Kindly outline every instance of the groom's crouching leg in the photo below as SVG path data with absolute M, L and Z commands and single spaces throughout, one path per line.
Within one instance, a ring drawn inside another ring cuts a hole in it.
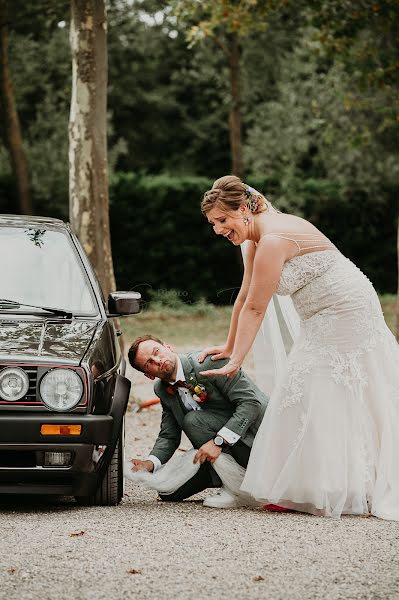
M 196 449 L 200 448 L 202 445 L 214 437 L 219 429 L 223 426 L 225 419 L 205 411 L 190 411 L 185 416 L 183 424 L 183 431 Z M 165 495 L 160 495 L 161 500 L 166 501 L 181 501 L 208 488 L 221 487 L 223 483 L 209 462 L 205 462 L 194 476 L 177 490 L 171 494 Z
M 195 448 L 199 448 L 211 439 L 213 439 L 219 430 L 225 425 L 226 417 L 218 415 L 210 411 L 192 411 L 187 413 L 184 419 L 183 429 Z M 225 445 L 223 452 L 230 454 L 243 469 L 247 467 L 248 462 L 251 449 L 240 440 L 230 447 Z
M 174 502 L 181 501 L 210 487 L 220 487 L 221 482 L 216 473 L 211 466 L 210 463 L 204 463 L 199 469 L 197 473 L 177 490 L 170 494 L 160 494 L 159 496 L 162 501 L 172 501 Z M 215 485 L 213 474 L 219 479 L 220 483 Z
M 195 448 L 199 448 L 214 437 L 221 428 L 225 424 L 226 418 L 209 411 L 204 411 L 190 411 L 185 415 L 183 423 L 183 430 Z

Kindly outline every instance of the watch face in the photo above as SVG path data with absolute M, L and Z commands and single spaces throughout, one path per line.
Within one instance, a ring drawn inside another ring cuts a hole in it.
M 220 446 L 222 446 L 224 443 L 224 439 L 220 436 L 216 436 L 214 439 L 214 441 L 215 445 Z

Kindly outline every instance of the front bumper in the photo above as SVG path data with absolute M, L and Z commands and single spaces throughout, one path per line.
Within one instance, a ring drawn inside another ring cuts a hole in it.
M 0 494 L 48 494 L 86 496 L 94 494 L 108 467 L 117 441 L 120 435 L 129 395 L 130 383 L 125 377 L 118 375 L 110 411 L 108 415 L 78 414 L 20 414 L 0 413 Z M 47 436 L 41 434 L 41 424 L 81 425 L 81 435 L 59 435 Z M 70 465 L 65 467 L 45 467 L 44 462 L 45 452 L 71 452 L 72 458 Z
M 0 494 L 48 494 L 86 496 L 90 494 L 96 486 L 103 451 L 110 441 L 115 421 L 111 415 L 61 415 L 25 415 L 21 420 L 21 415 L 13 416 L 1 415 L 0 422 Z M 78 424 L 82 426 L 81 434 L 77 436 L 47 436 L 40 434 L 42 423 L 51 424 Z M 45 466 L 45 452 L 71 452 L 70 466 Z
M 88 414 L 76 415 L 55 413 L 49 414 L 17 414 L 11 415 L 3 412 L 0 416 L 0 445 L 7 443 L 16 444 L 39 444 L 52 442 L 52 437 L 56 440 L 57 444 L 76 442 L 80 444 L 105 444 L 109 441 L 113 425 L 113 418 L 111 414 L 103 415 L 94 415 Z M 42 424 L 59 424 L 68 425 L 77 424 L 82 426 L 82 430 L 80 436 L 63 436 L 59 435 L 55 436 L 42 435 L 40 432 Z

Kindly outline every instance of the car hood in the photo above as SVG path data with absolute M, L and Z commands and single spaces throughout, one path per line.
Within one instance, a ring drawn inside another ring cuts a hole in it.
M 83 357 L 99 322 L 91 320 L 87 321 L 58 322 L 46 320 L 47 321 L 24 322 L 0 321 L 0 360 L 20 358 L 32 359 L 37 357 L 41 362 L 46 359 L 53 359 L 65 360 L 69 363 L 79 363 Z

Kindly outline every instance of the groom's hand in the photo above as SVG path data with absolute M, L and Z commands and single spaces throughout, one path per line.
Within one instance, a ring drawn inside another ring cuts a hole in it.
M 209 461 L 212 465 L 219 456 L 222 451 L 221 447 L 216 445 L 213 440 L 211 440 L 201 446 L 197 452 L 194 458 L 194 463 L 200 462 L 203 465 L 205 461 Z
M 131 459 L 132 466 L 131 470 L 134 472 L 138 471 L 145 470 L 149 472 L 152 472 L 154 468 L 154 465 L 152 461 L 148 460 L 143 461 L 138 459 Z

